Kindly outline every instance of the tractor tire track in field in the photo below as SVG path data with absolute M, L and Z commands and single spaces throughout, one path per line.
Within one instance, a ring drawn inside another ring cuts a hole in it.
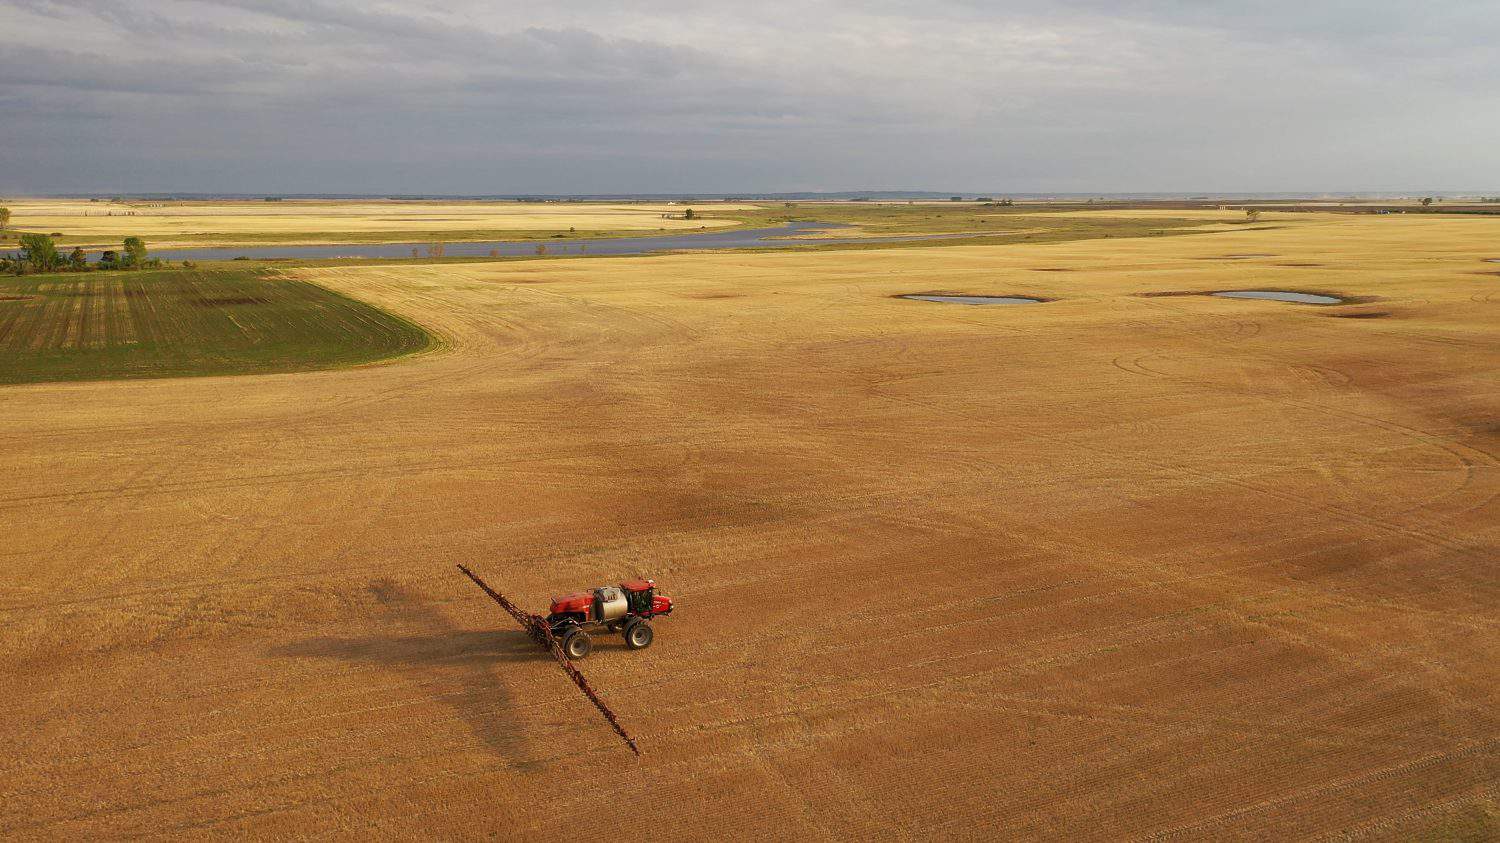
M 1131 458 L 1162 470 L 1200 480 L 1234 486 L 1259 495 L 1287 501 L 1320 513 L 1345 523 L 1374 527 L 1401 535 L 1427 545 L 1479 558 L 1481 551 L 1452 542 L 1429 532 L 1350 510 L 1346 508 L 1317 502 L 1309 498 L 1292 495 L 1220 473 L 1203 471 L 1178 463 L 1169 463 L 1136 455 Z M 1037 429 L 1028 429 L 1022 425 L 1015 425 L 1026 431 L 1026 435 L 1090 451 L 1102 458 L 1115 457 L 1111 452 Z M 890 400 L 907 402 L 931 411 L 974 422 L 983 421 L 982 417 L 951 410 L 882 392 L 883 396 Z M 1492 493 L 1469 510 L 1480 507 L 1496 496 Z M 1130 372 L 1130 366 L 1116 366 Z M 1147 374 L 1147 370 L 1138 370 L 1134 373 Z M 1313 406 L 1303 409 L 1321 409 Z M 1459 485 L 1461 490 L 1467 483 Z
M 1489 757 L 1500 741 L 1492 739 L 1472 742 L 1444 751 L 1430 753 L 1372 770 L 1239 807 L 1224 813 L 1150 835 L 1150 840 L 1181 839 L 1217 825 L 1222 826 L 1226 821 L 1272 807 L 1332 792 L 1352 790 L 1357 787 L 1368 787 L 1371 783 L 1458 759 L 1465 759 L 1471 756 Z
M 1465 493 L 1474 483 L 1477 468 L 1496 469 L 1500 462 L 1491 454 L 1406 425 L 1356 412 L 1311 402 L 1255 393 L 1219 384 L 1208 384 L 1198 381 L 1187 381 L 1148 366 L 1144 361 L 1160 356 L 1155 354 L 1148 354 L 1123 364 L 1116 359 L 1115 366 L 1126 372 L 1222 391 L 1228 391 L 1250 400 L 1288 407 L 1394 433 L 1452 456 L 1458 464 L 1459 481 L 1455 487 L 1438 497 L 1414 506 L 1388 513 L 1377 521 L 1368 522 L 1465 553 L 1472 553 L 1472 550 L 1449 544 L 1428 532 L 1394 523 L 1387 519 L 1434 508 L 1441 502 Z M 1466 514 L 1488 506 L 1500 495 L 1500 486 L 1493 490 L 1479 493 L 1478 499 L 1467 503 L 1456 515 Z M 1347 518 L 1370 518 L 1340 507 L 1304 500 L 1300 502 L 1321 511 Z
M 1149 376 L 1197 387 L 1233 392 L 1251 400 L 1280 404 L 1311 412 L 1326 414 L 1338 419 L 1372 426 L 1410 438 L 1425 446 L 1436 448 L 1453 456 L 1459 463 L 1464 476 L 1458 486 L 1441 498 L 1391 513 L 1393 517 L 1433 508 L 1439 500 L 1459 495 L 1472 486 L 1477 466 L 1492 469 L 1500 467 L 1500 461 L 1492 454 L 1407 425 L 1328 405 L 1272 395 L 1208 381 L 1187 379 L 1147 367 L 1143 361 L 1163 358 L 1159 353 L 1137 356 L 1129 365 L 1122 364 L 1116 357 L 1114 366 L 1129 373 Z M 1337 380 L 1329 380 L 1331 386 L 1346 387 L 1353 383 L 1348 373 L 1306 363 L 1293 363 L 1276 356 L 1255 353 L 1248 358 L 1293 368 L 1304 366 L 1328 372 Z M 1455 514 L 1466 514 L 1489 505 L 1500 493 L 1500 484 L 1496 489 Z M 1146 300 L 1149 306 L 1185 314 L 1185 308 L 1171 306 L 1159 301 Z M 1243 353 L 1235 351 L 1234 359 L 1247 359 Z

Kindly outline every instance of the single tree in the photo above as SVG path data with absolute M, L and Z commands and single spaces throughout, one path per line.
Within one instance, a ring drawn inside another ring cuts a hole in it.
M 696 217 L 693 209 L 689 208 L 685 210 L 684 217 L 685 220 L 692 220 Z
M 1432 205 L 1433 201 L 1433 197 L 1425 197 L 1421 199 L 1421 206 L 1426 207 Z
M 104 250 L 101 254 L 99 262 L 99 268 L 111 270 L 119 268 L 119 256 L 117 252 L 113 250 Z
M 43 234 L 26 234 L 21 236 L 20 240 L 22 260 L 38 272 L 46 272 L 56 268 L 60 261 L 60 257 L 50 236 Z
M 11 216 L 11 212 L 9 208 L 4 207 L 0 207 L 0 229 L 4 229 L 8 226 Z
M 87 259 L 86 254 L 81 247 L 75 247 L 69 255 L 69 264 L 72 269 L 76 271 L 83 271 L 87 269 Z
M 143 240 L 138 237 L 132 236 L 124 239 L 123 246 L 125 255 L 123 263 L 127 268 L 139 269 L 145 264 L 147 257 L 147 250 Z
M 1247 222 L 1253 223 L 1259 220 L 1261 212 L 1257 209 L 1250 208 L 1245 210 Z

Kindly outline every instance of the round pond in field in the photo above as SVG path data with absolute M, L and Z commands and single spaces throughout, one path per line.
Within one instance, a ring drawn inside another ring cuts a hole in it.
M 1299 292 L 1268 290 L 1239 290 L 1215 292 L 1211 294 L 1219 297 L 1268 300 L 1297 303 L 1326 305 L 1342 303 L 1342 299 L 1330 296 Z
M 1042 299 L 1014 296 L 953 295 L 923 294 L 910 294 L 898 296 L 898 298 L 925 301 L 971 305 L 1015 305 L 1041 303 Z

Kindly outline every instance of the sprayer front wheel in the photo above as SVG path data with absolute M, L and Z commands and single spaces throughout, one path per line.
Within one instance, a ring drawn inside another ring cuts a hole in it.
M 589 635 L 580 628 L 574 627 L 563 634 L 561 643 L 562 649 L 570 660 L 580 660 L 588 656 L 592 648 L 592 641 Z
M 654 630 L 647 620 L 637 618 L 629 622 L 624 629 L 624 637 L 627 648 L 635 650 L 642 649 L 650 646 L 654 637 Z

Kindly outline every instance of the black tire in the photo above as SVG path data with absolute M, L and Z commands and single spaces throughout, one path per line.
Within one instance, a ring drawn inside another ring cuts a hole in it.
M 624 631 L 624 638 L 627 648 L 634 650 L 643 649 L 650 646 L 654 637 L 654 630 L 650 623 L 643 619 L 635 619 L 626 624 Z
M 561 640 L 561 646 L 564 652 L 570 660 L 580 660 L 588 656 L 592 648 L 592 641 L 589 635 L 581 629 L 574 627 L 564 633 Z

